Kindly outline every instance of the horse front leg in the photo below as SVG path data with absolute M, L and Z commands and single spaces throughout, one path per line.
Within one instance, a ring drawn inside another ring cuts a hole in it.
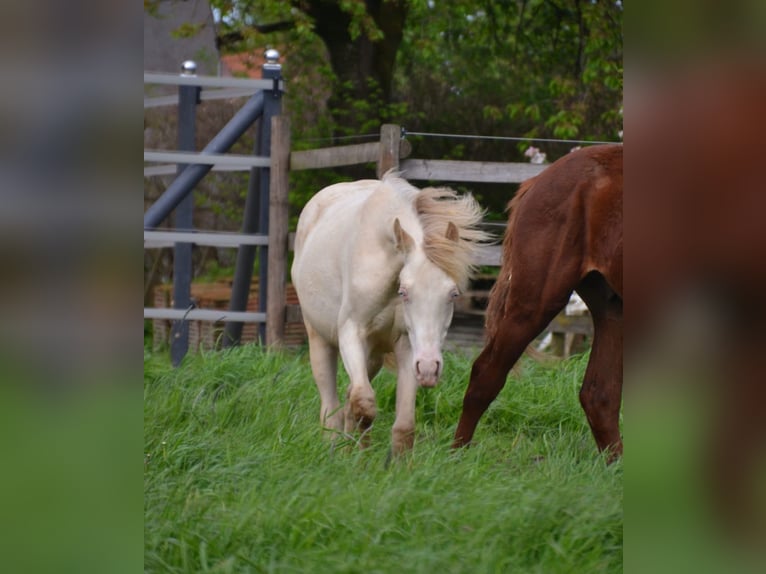
M 350 380 L 345 408 L 345 431 L 349 433 L 359 430 L 362 434 L 360 446 L 365 447 L 369 444 L 369 430 L 372 425 L 377 413 L 375 399 L 375 394 L 370 383 L 367 368 L 369 360 L 369 349 L 360 326 L 348 319 L 339 329 L 339 346 L 342 359 Z
M 472 441 L 474 433 L 480 419 L 505 385 L 507 375 L 513 365 L 520 356 L 525 346 L 514 352 L 508 351 L 491 339 L 474 362 L 471 371 L 470 379 L 463 401 L 463 407 L 453 441 L 452 448 L 458 448 L 467 445 Z
M 452 446 L 457 449 L 470 443 L 480 419 L 505 385 L 508 373 L 529 345 L 552 319 L 564 304 L 551 306 L 547 312 L 535 316 L 527 314 L 514 307 L 502 320 L 495 334 L 491 336 L 484 348 L 473 364 L 469 383 L 463 401 L 463 407 Z
M 397 362 L 396 416 L 392 431 L 392 444 L 391 451 L 394 456 L 410 451 L 414 445 L 415 425 L 415 409 L 418 384 L 412 366 L 413 362 L 411 346 L 407 335 L 402 335 L 395 345 L 395 351 Z

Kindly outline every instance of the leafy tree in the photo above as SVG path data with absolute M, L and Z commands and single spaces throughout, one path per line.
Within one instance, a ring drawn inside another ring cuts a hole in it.
M 218 16 L 218 42 L 222 52 L 263 51 L 267 45 L 280 48 L 287 88 L 285 110 L 292 118 L 294 149 L 329 146 L 341 136 L 357 137 L 377 133 L 382 122 L 400 123 L 411 132 L 615 141 L 622 127 L 622 1 L 615 0 L 210 0 Z M 498 161 L 526 161 L 523 153 L 530 142 L 411 137 L 415 157 L 452 158 Z M 355 168 L 291 173 L 291 200 L 295 217 L 306 200 L 321 187 L 335 181 L 372 175 L 372 170 Z M 499 220 L 512 190 L 507 186 L 471 184 L 470 188 Z M 551 161 L 570 151 L 574 143 L 536 143 Z
M 292 67 L 313 78 L 322 78 L 329 86 L 329 105 L 334 121 L 333 127 L 337 133 L 354 133 L 373 118 L 376 125 L 387 119 L 385 105 L 391 102 L 394 67 L 399 46 L 403 35 L 406 16 L 410 3 L 405 0 L 296 0 L 288 2 L 269 0 L 212 0 L 211 5 L 220 12 L 219 47 L 225 50 L 262 47 L 266 43 L 275 43 L 287 49 L 287 62 L 301 61 Z M 325 62 L 317 61 L 317 55 L 326 57 Z M 315 91 L 307 93 L 307 97 L 317 96 Z

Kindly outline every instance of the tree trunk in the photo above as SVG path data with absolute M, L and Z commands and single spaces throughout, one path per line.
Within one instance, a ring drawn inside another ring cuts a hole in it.
M 326 45 L 332 68 L 338 83 L 330 104 L 334 116 L 340 128 L 354 129 L 361 121 L 374 118 L 360 118 L 351 113 L 349 102 L 355 100 L 363 100 L 369 103 L 387 104 L 391 101 L 393 74 L 397 51 L 401 42 L 407 10 L 407 0 L 365 0 L 367 12 L 383 34 L 383 39 L 372 41 L 363 30 L 356 39 L 352 39 L 349 28 L 353 18 L 341 9 L 339 1 L 321 0 L 310 3 L 308 14 L 314 19 L 316 32 Z M 380 106 L 372 105 L 375 114 L 380 110 Z M 380 90 L 376 99 L 375 89 Z M 378 119 L 383 120 L 378 112 Z

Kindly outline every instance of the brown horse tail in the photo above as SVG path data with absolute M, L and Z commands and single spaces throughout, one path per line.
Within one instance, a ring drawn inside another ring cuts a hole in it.
M 490 292 L 486 316 L 486 322 L 485 326 L 487 338 L 494 338 L 497 330 L 499 321 L 506 313 L 509 303 L 512 268 L 512 240 L 518 212 L 518 205 L 526 193 L 531 189 L 536 178 L 531 178 L 522 183 L 515 195 L 509 202 L 507 208 L 508 214 L 508 221 L 503 240 L 501 266 L 498 277 Z

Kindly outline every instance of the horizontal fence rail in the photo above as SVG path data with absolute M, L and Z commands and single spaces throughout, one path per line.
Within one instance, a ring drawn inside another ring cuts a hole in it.
M 211 76 L 188 76 L 171 74 L 144 72 L 144 83 L 149 84 L 172 85 L 176 86 L 185 85 L 204 87 L 233 88 L 246 88 L 254 90 L 271 90 L 274 86 L 274 81 L 270 79 L 257 79 Z M 280 79 L 278 86 L 279 91 L 284 91 L 284 81 Z
M 178 243 L 189 243 L 201 246 L 226 247 L 238 247 L 242 245 L 268 245 L 268 235 L 254 235 L 234 233 L 208 232 L 159 231 L 151 230 L 144 230 L 144 248 L 160 248 L 171 247 Z
M 270 167 L 270 159 L 266 157 L 246 155 L 186 152 L 153 150 L 144 150 L 144 161 L 155 162 L 171 162 L 184 164 L 222 166 L 231 168 L 227 171 L 248 171 L 254 167 Z M 174 175 L 179 168 L 175 165 L 163 165 L 144 168 L 144 178 L 153 175 Z
M 520 183 L 541 173 L 546 167 L 545 165 L 522 163 L 487 162 L 467 161 L 419 159 L 408 159 L 401 162 L 399 168 L 405 178 L 409 180 L 435 180 L 492 183 Z
M 206 321 L 215 322 L 256 322 L 261 323 L 266 321 L 266 313 L 256 312 L 237 312 L 224 310 L 196 309 L 187 310 L 181 309 L 159 308 L 144 308 L 144 319 L 174 320 Z
M 355 144 L 310 150 L 290 152 L 290 170 L 302 170 L 326 168 L 378 162 L 381 155 L 381 141 Z M 402 139 L 399 143 L 399 157 L 407 157 L 411 151 L 411 143 Z

